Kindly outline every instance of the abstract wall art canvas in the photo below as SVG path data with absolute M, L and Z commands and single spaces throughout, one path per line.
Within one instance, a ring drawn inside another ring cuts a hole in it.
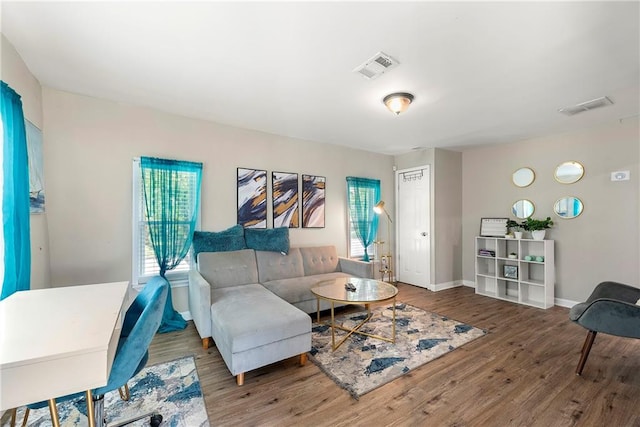
M 303 175 L 302 182 L 303 190 L 302 223 L 304 228 L 321 228 L 325 227 L 325 190 L 326 178 L 321 176 L 307 175 Z
M 272 187 L 273 209 L 273 227 L 276 228 L 280 227 L 299 228 L 298 174 L 294 173 L 272 172 Z
M 25 119 L 25 125 L 27 145 L 28 154 L 30 189 L 30 213 L 43 213 L 45 210 L 45 194 L 44 185 L 43 162 L 43 150 L 42 131 L 29 121 Z
M 259 170 L 243 168 L 237 168 L 237 223 L 246 228 L 267 228 L 267 174 L 266 170 Z

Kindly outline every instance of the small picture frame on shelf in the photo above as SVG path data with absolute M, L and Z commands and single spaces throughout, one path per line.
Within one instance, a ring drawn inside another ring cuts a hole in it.
M 503 275 L 505 278 L 516 279 L 518 278 L 518 268 L 517 266 L 509 265 L 504 265 L 503 271 Z

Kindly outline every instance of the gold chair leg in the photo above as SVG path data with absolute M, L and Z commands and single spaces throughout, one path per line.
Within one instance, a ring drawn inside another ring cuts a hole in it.
M 244 383 L 244 372 L 236 375 L 236 379 L 237 383 L 238 386 L 242 386 Z
M 16 418 L 17 414 L 17 408 L 14 408 L 9 410 L 10 414 L 10 425 L 11 427 L 15 427 Z
M 25 415 L 24 413 L 23 421 L 21 425 L 21 427 L 26 427 L 28 418 L 29 417 L 30 409 L 27 407 L 25 410 Z
M 53 427 L 60 427 L 59 417 L 58 414 L 55 399 L 49 399 L 48 402 Z
M 118 390 L 120 396 L 123 401 L 129 401 L 130 397 L 130 391 L 126 382 L 125 384 L 122 388 L 121 386 Z
M 307 358 L 307 353 L 305 352 L 300 354 L 300 365 L 303 366 L 306 364 Z

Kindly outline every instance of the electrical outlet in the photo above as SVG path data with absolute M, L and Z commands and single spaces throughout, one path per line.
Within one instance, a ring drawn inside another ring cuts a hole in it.
M 616 171 L 611 173 L 611 181 L 626 181 L 630 179 L 630 171 Z

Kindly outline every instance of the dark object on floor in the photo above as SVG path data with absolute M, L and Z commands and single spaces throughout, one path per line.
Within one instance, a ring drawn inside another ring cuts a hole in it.
M 576 371 L 576 375 L 581 375 L 596 335 L 599 332 L 622 337 L 640 338 L 640 305 L 636 304 L 640 301 L 640 289 L 620 283 L 607 281 L 599 284 L 585 302 L 578 304 L 571 308 L 569 315 L 570 320 L 584 327 L 589 331 L 582 348 L 581 355 Z
M 150 424 L 152 427 L 156 427 L 160 425 L 161 424 L 163 419 L 162 415 L 158 414 L 154 414 L 156 415 L 151 416 Z
M 115 424 L 106 425 L 103 427 L 121 427 L 132 423 L 139 420 L 150 416 L 149 426 L 156 427 L 160 426 L 163 420 L 162 415 L 156 413 L 152 414 L 147 413 L 143 415 L 137 416 Z

